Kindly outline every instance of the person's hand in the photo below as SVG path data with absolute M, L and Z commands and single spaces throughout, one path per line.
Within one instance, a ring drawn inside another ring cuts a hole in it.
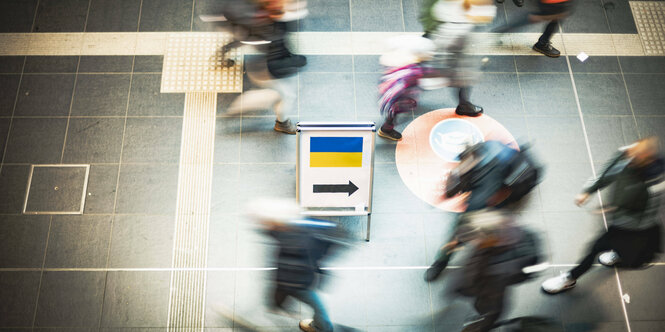
M 575 196 L 575 203 L 577 206 L 581 206 L 586 203 L 590 195 L 589 193 L 581 193 Z

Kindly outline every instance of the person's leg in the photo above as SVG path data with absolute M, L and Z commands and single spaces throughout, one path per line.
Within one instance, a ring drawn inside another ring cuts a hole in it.
M 480 116 L 483 112 L 483 108 L 474 104 L 470 102 L 469 97 L 471 88 L 467 86 L 459 87 L 458 98 L 458 105 L 455 112 L 459 115 L 470 116 Z
M 504 24 L 491 30 L 494 32 L 503 33 L 511 31 L 523 26 L 530 24 L 532 21 L 529 13 L 524 13 L 517 16 L 512 20 L 508 21 Z
M 289 134 L 296 134 L 296 127 L 290 120 L 287 113 L 295 110 L 297 98 L 297 82 L 294 77 L 287 77 L 285 78 L 271 80 L 271 87 L 278 92 L 281 97 L 281 100 L 274 104 L 273 109 L 276 116 L 276 120 L 274 130 Z
M 316 329 L 316 331 L 328 332 L 333 331 L 333 325 L 329 318 L 324 306 L 318 296 L 314 291 L 310 290 L 299 290 L 292 295 L 311 307 L 314 310 L 313 325 Z
M 496 289 L 489 290 L 484 294 L 479 295 L 474 303 L 474 307 L 478 313 L 479 317 L 465 326 L 463 330 L 465 332 L 481 332 L 490 331 L 500 316 L 503 310 L 504 303 L 505 287 L 496 287 Z
M 538 41 L 533 47 L 533 49 L 549 57 L 556 57 L 560 56 L 560 51 L 552 46 L 550 41 L 552 37 L 558 26 L 559 20 L 551 20 L 547 25 L 544 32 L 540 37 Z

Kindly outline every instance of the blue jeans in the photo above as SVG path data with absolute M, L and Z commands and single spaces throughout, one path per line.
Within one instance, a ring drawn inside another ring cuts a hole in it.
M 313 323 L 317 331 L 328 332 L 333 331 L 333 326 L 323 305 L 317 294 L 313 290 L 305 289 L 284 288 L 278 286 L 274 294 L 275 305 L 281 307 L 287 296 L 291 296 L 310 306 L 314 311 Z

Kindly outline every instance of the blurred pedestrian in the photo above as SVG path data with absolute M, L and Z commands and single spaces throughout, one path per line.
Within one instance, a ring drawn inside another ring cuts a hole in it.
M 468 193 L 467 207 L 464 213 L 456 219 L 452 238 L 440 250 L 435 261 L 427 270 L 425 274 L 425 281 L 434 281 L 445 268 L 457 247 L 463 243 L 457 234 L 458 229 L 463 225 L 464 214 L 488 208 L 513 209 L 522 202 L 524 197 L 542 180 L 542 167 L 536 163 L 528 153 L 526 145 L 519 151 L 497 141 L 486 141 L 467 147 L 460 155 L 460 164 L 449 174 L 446 185 L 446 197 L 452 197 L 461 193 Z
M 280 78 L 274 76 L 268 67 L 268 61 L 266 57 L 260 55 L 248 59 L 245 64 L 246 73 L 250 81 L 256 88 L 244 92 L 232 102 L 224 113 L 230 115 L 238 114 L 242 112 L 250 112 L 264 110 L 273 110 L 276 116 L 274 130 L 280 132 L 288 134 L 296 134 L 296 126 L 290 119 L 288 114 L 295 112 L 297 105 L 297 82 L 293 76 L 282 77 Z
M 431 39 L 436 47 L 434 59 L 430 63 L 431 67 L 436 70 L 425 76 L 430 77 L 442 76 L 445 80 L 422 80 L 423 84 L 427 81 L 429 86 L 421 86 L 426 89 L 432 89 L 446 85 L 457 88 L 458 104 L 456 108 L 456 114 L 466 116 L 480 116 L 483 112 L 483 108 L 473 104 L 470 100 L 471 87 L 476 75 L 472 58 L 468 56 L 467 48 L 470 43 L 471 32 L 476 25 L 491 23 L 496 13 L 496 7 L 491 0 L 440 0 L 434 1 L 428 0 L 423 3 L 420 18 L 425 30 L 424 36 Z
M 326 232 L 336 227 L 334 223 L 322 220 L 303 218 L 300 214 L 300 207 L 294 201 L 279 199 L 261 199 L 252 203 L 248 214 L 260 222 L 265 232 L 277 242 L 278 250 L 276 260 L 277 270 L 275 276 L 275 284 L 272 305 L 281 309 L 288 296 L 297 299 L 310 306 L 314 311 L 314 318 L 301 320 L 299 324 L 300 329 L 307 332 L 323 331 L 327 332 L 333 330 L 333 325 L 321 300 L 315 291 L 319 274 L 321 274 L 320 263 L 328 254 L 330 249 L 337 243 L 330 238 L 325 236 Z
M 460 270 L 454 274 L 450 290 L 455 294 L 470 297 L 473 301 L 477 315 L 465 323 L 463 331 L 468 332 L 478 332 L 491 330 L 507 306 L 507 295 L 508 287 L 525 281 L 533 277 L 534 273 L 544 269 L 542 262 L 543 256 L 539 238 L 535 233 L 515 223 L 514 215 L 506 210 L 492 209 L 484 209 L 464 214 L 463 225 L 460 229 L 459 236 L 470 248 L 471 252 L 468 259 L 464 262 Z
M 551 294 L 557 293 L 575 287 L 577 279 L 589 270 L 595 258 L 600 254 L 598 262 L 609 267 L 617 264 L 627 267 L 639 267 L 652 261 L 657 252 L 662 252 L 661 243 L 661 223 L 659 215 L 661 186 L 653 187 L 662 182 L 665 169 L 665 161 L 658 151 L 658 142 L 656 137 L 647 137 L 621 150 L 606 165 L 598 178 L 589 182 L 575 198 L 576 205 L 581 205 L 588 201 L 591 194 L 605 187 L 612 185 L 610 196 L 605 211 L 609 227 L 589 248 L 588 254 L 572 270 L 547 280 L 541 285 L 544 291 Z
M 380 64 L 386 68 L 378 88 L 380 96 L 379 101 L 380 112 L 384 120 L 377 134 L 384 138 L 397 141 L 401 140 L 402 136 L 400 132 L 394 129 L 397 115 L 403 113 L 410 113 L 416 109 L 419 92 L 418 84 L 424 73 L 422 62 L 431 59 L 434 49 L 434 45 L 429 39 L 411 36 L 399 36 L 389 40 L 390 51 L 380 57 Z
M 494 32 L 504 33 L 525 25 L 540 22 L 548 22 L 543 33 L 539 38 L 537 43 L 533 45 L 532 49 L 549 57 L 560 57 L 560 51 L 552 46 L 551 42 L 551 38 L 561 21 L 572 13 L 574 0 L 538 0 L 538 8 L 535 12 L 521 14 L 514 19 L 501 26 L 494 28 Z

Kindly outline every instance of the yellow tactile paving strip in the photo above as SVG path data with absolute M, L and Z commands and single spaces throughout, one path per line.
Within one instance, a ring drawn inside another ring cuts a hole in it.
M 665 55 L 665 2 L 659 1 L 629 1 L 630 5 L 638 32 L 644 47 L 644 51 L 646 55 Z
M 205 310 L 206 273 L 203 269 L 207 268 L 208 235 L 212 182 L 215 128 L 215 119 L 217 95 L 214 91 L 205 93 L 186 93 L 185 99 L 179 168 L 172 266 L 175 270 L 171 272 L 168 324 L 169 330 L 180 330 L 184 328 L 193 331 L 202 329 Z
M 169 41 L 175 38 L 204 40 L 208 38 L 223 38 L 220 33 L 191 32 L 174 33 L 164 32 L 140 33 L 0 33 L 0 56 L 5 55 L 165 55 L 171 52 Z M 383 54 L 386 50 L 383 40 L 398 35 L 420 33 L 380 32 L 301 32 L 293 34 L 292 38 L 295 52 L 303 54 L 341 54 L 372 55 Z M 642 44 L 644 36 L 636 34 L 586 34 L 566 33 L 561 36 L 557 33 L 553 39 L 553 43 L 563 54 L 577 55 L 581 50 L 590 55 L 631 56 L 659 55 L 650 50 L 646 52 Z M 516 33 L 500 36 L 490 33 L 475 33 L 474 38 L 480 47 L 474 47 L 471 51 L 475 54 L 514 55 L 541 55 L 530 48 L 540 34 L 534 33 Z M 251 47 L 245 46 L 242 51 L 246 54 L 256 53 Z M 499 39 L 504 43 L 497 43 Z
M 215 33 L 175 33 L 168 36 L 163 66 L 161 90 L 162 93 L 209 92 L 229 93 L 234 92 L 242 92 L 242 80 L 243 64 L 240 49 L 233 49 L 227 54 L 227 58 L 235 60 L 235 64 L 230 67 L 224 67 L 220 49 L 222 45 L 231 42 L 232 38 L 229 34 Z

